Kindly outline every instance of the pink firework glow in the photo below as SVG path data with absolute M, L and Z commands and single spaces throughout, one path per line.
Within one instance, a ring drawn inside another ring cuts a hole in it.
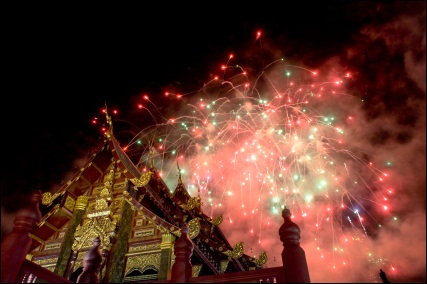
M 142 95 L 136 107 L 145 116 L 156 122 L 134 133 L 134 137 L 123 148 L 132 159 L 137 159 L 140 171 L 147 171 L 150 159 L 150 151 L 154 150 L 155 165 L 172 192 L 177 184 L 178 168 L 186 188 L 192 196 L 200 195 L 203 202 L 203 211 L 213 218 L 221 214 L 225 220 L 220 226 L 232 244 L 243 240 L 245 253 L 256 257 L 263 251 L 267 252 L 269 267 L 281 265 L 282 245 L 278 236 L 278 229 L 282 221 L 281 212 L 284 207 L 290 208 L 295 222 L 300 226 L 302 233 L 301 246 L 310 252 L 309 265 L 320 262 L 327 270 L 347 272 L 362 261 L 366 267 L 373 266 L 373 274 L 367 275 L 368 279 L 379 279 L 375 273 L 380 266 L 395 270 L 391 260 L 376 252 L 373 243 L 384 222 L 396 221 L 390 201 L 395 191 L 390 162 L 378 157 L 361 149 L 358 136 L 364 122 L 360 114 L 364 101 L 346 90 L 346 82 L 352 78 L 350 71 L 335 76 L 288 63 L 285 59 L 275 60 L 253 76 L 241 66 L 231 64 L 234 56 L 230 55 L 227 62 L 219 68 L 222 74 L 215 76 L 198 91 L 184 94 L 165 93 L 163 104 L 180 105 L 171 117 L 165 117 L 147 94 Z M 356 250 L 361 257 L 353 257 Z

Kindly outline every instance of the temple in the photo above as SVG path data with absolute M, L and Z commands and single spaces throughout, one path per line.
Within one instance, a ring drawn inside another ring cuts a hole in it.
M 203 213 L 200 196 L 191 197 L 181 180 L 178 164 L 178 176 L 176 189 L 170 190 L 155 167 L 153 155 L 145 173 L 137 168 L 119 144 L 113 133 L 111 117 L 106 113 L 109 127 L 100 146 L 81 169 L 67 182 L 54 193 L 47 192 L 43 193 L 40 208 L 42 215 L 41 220 L 31 234 L 31 245 L 26 259 L 60 276 L 76 282 L 76 278 L 82 269 L 84 256 L 92 247 L 95 239 L 102 257 L 99 276 L 100 282 L 152 282 L 169 280 L 175 259 L 174 248 L 175 241 L 180 237 L 182 225 L 188 226 L 188 235 L 194 245 L 194 249 L 191 257 L 192 277 L 197 277 L 258 270 L 267 262 L 267 256 L 262 252 L 257 259 L 243 253 L 243 242 L 230 244 L 219 227 L 222 221 L 221 215 L 212 218 Z

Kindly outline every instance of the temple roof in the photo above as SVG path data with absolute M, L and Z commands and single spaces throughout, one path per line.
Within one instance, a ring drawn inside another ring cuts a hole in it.
M 188 224 L 190 231 L 190 237 L 195 245 L 195 254 L 209 265 L 216 275 L 220 267 L 215 267 L 209 260 L 209 253 L 205 248 L 214 252 L 223 254 L 225 258 L 231 261 L 238 270 L 243 271 L 255 266 L 260 267 L 266 262 L 265 252 L 258 260 L 243 253 L 243 242 L 231 246 L 219 227 L 222 221 L 221 215 L 213 219 L 202 212 L 201 196 L 191 197 L 181 180 L 179 165 L 177 165 L 179 174 L 178 183 L 175 190 L 172 194 L 152 162 L 148 171 L 142 172 L 137 168 L 122 148 L 113 134 L 111 119 L 107 113 L 107 120 L 111 127 L 106 131 L 104 140 L 82 168 L 72 176 L 70 180 L 56 191 L 53 195 L 48 192 L 44 193 L 41 210 L 44 214 L 39 226 L 32 234 L 33 241 L 30 252 L 40 246 L 68 223 L 72 217 L 77 197 L 84 195 L 89 195 L 94 186 L 102 181 L 107 172 L 111 170 L 110 166 L 113 161 L 119 172 L 123 173 L 126 184 L 121 192 L 129 204 L 149 218 L 152 222 L 176 236 L 180 236 L 180 229 L 184 222 Z

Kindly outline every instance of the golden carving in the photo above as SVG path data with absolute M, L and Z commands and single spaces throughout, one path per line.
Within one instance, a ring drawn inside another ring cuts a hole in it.
M 113 181 L 115 174 L 113 169 L 110 169 L 109 173 L 104 177 L 105 185 L 107 186 L 111 185 L 112 180 Z
M 111 211 L 106 200 L 107 199 L 102 198 L 100 199 L 96 199 L 94 203 L 92 201 L 88 207 L 88 210 L 87 217 L 91 218 L 104 216 L 109 215 L 110 215 Z
M 68 195 L 64 204 L 64 207 L 71 211 L 72 212 L 74 208 L 75 204 L 76 203 L 74 199 L 69 196 Z
M 61 247 L 61 243 L 53 243 L 49 244 L 45 244 L 45 250 L 57 249 Z
M 104 210 L 108 208 L 108 205 L 106 200 L 102 198 L 103 199 L 97 199 L 96 202 L 95 209 L 96 211 L 103 210 Z
M 157 244 L 146 245 L 131 247 L 129 247 L 129 252 L 147 251 L 148 250 L 157 250 L 161 248 L 161 244 L 159 243 Z
M 134 185 L 139 187 L 147 185 L 151 178 L 153 174 L 153 172 L 149 171 L 141 175 L 139 179 L 137 178 L 130 179 L 130 180 Z
M 39 265 L 42 265 L 56 263 L 58 259 L 57 257 L 55 258 L 41 259 L 37 260 L 33 260 L 33 262 Z
M 146 266 L 151 265 L 155 267 L 159 272 L 160 268 L 160 258 L 161 254 L 159 253 L 155 253 L 157 254 L 146 254 L 128 257 L 126 265 L 126 271 L 125 275 L 129 273 L 131 269 L 138 268 L 143 271 Z
M 56 197 L 57 197 L 62 193 L 55 193 L 53 196 L 50 192 L 46 192 L 42 194 L 42 204 L 45 205 L 49 205 L 47 206 L 51 205 L 51 204 Z
M 174 267 L 173 266 L 175 262 L 176 256 L 174 253 L 174 250 L 172 250 L 171 258 L 171 262 L 170 267 Z
M 221 271 L 219 272 L 223 273 L 225 272 L 228 266 L 229 262 L 229 260 L 222 260 L 221 263 Z
M 217 226 L 221 224 L 223 220 L 222 214 L 216 217 L 216 218 L 211 221 L 211 223 Z
M 227 255 L 231 258 L 238 258 L 242 256 L 243 254 L 243 242 L 238 242 L 234 247 L 232 251 L 226 251 L 223 253 Z
M 150 154 L 151 160 L 150 165 L 150 169 L 154 169 L 154 150 L 153 152 L 152 148 L 150 148 Z
M 163 233 L 162 236 L 162 241 L 160 245 L 160 247 L 162 250 L 165 249 L 172 249 L 174 244 L 175 237 L 170 233 Z
M 111 193 L 110 195 L 110 192 L 107 187 L 104 187 L 101 191 L 99 195 L 100 195 L 101 198 L 106 198 L 110 197 Z
M 200 224 L 199 218 L 195 218 L 188 222 L 189 232 L 189 237 L 190 239 L 194 239 L 200 232 L 201 225 Z
M 86 196 L 78 196 L 77 199 L 75 206 L 75 209 L 78 210 L 85 210 L 88 202 L 88 198 L 90 197 Z
M 93 244 L 93 239 L 99 236 L 101 240 L 102 248 L 106 248 L 110 243 L 109 232 L 113 232 L 115 228 L 116 224 L 116 220 L 111 221 L 110 217 L 105 217 L 101 218 L 96 218 L 90 219 L 82 226 L 78 225 L 75 232 L 75 239 L 71 250 L 76 251 L 82 248 L 91 247 Z
M 127 185 L 125 184 L 127 183 L 124 182 L 120 183 L 114 184 L 114 190 L 121 189 L 119 188 L 123 188 Z M 119 172 L 118 174 L 120 174 Z
M 263 251 L 260 255 L 258 259 L 256 259 L 253 261 L 258 267 L 262 267 L 267 261 L 268 259 L 265 251 Z
M 101 190 L 105 187 L 95 187 L 93 190 L 93 195 L 100 194 Z
M 164 233 L 166 234 L 162 234 L 162 244 L 172 244 L 174 240 L 174 236 L 173 235 L 169 233 Z
M 154 228 L 147 228 L 149 229 L 136 230 L 134 233 L 134 237 L 142 237 L 154 235 Z
M 199 273 L 200 273 L 202 266 L 203 265 L 193 265 L 192 268 L 193 266 L 193 271 L 192 276 L 194 277 L 198 277 Z
M 175 231 L 171 231 L 171 233 L 178 237 L 182 236 L 181 235 L 181 233 L 180 229 L 179 229 Z
M 191 197 L 186 204 L 179 205 L 182 207 L 182 208 L 188 211 L 191 210 L 196 207 L 200 207 L 201 205 L 200 197 Z

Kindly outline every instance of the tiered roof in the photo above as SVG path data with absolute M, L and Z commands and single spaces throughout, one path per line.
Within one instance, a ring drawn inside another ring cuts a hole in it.
M 162 231 L 171 233 L 177 237 L 180 236 L 180 229 L 184 222 L 190 227 L 189 235 L 195 245 L 191 263 L 200 264 L 206 264 L 214 274 L 255 269 L 266 263 L 266 256 L 264 252 L 256 259 L 243 253 L 243 242 L 231 246 L 219 227 L 222 221 L 222 215 L 212 218 L 203 213 L 201 196 L 191 197 L 182 182 L 178 164 L 178 184 L 172 193 L 164 182 L 154 165 L 154 158 L 151 153 L 151 163 L 148 171 L 142 173 L 123 150 L 113 134 L 111 119 L 107 113 L 107 121 L 111 127 L 106 131 L 103 142 L 82 168 L 67 183 L 60 187 L 56 193 L 52 194 L 48 192 L 44 193 L 41 211 L 45 213 L 39 226 L 32 234 L 33 241 L 29 252 L 35 251 L 56 233 L 63 229 L 72 218 L 77 197 L 84 195 L 89 195 L 94 186 L 104 181 L 106 175 L 111 174 L 111 180 L 114 179 L 115 173 L 120 172 L 124 181 L 119 183 L 111 191 L 105 190 L 98 195 L 109 202 L 119 192 L 134 209 L 139 211 Z M 113 226 L 117 223 L 113 222 L 107 226 Z M 96 210 L 90 214 L 97 214 Z M 112 163 L 116 166 L 113 170 Z M 110 205 L 106 204 L 103 209 Z

